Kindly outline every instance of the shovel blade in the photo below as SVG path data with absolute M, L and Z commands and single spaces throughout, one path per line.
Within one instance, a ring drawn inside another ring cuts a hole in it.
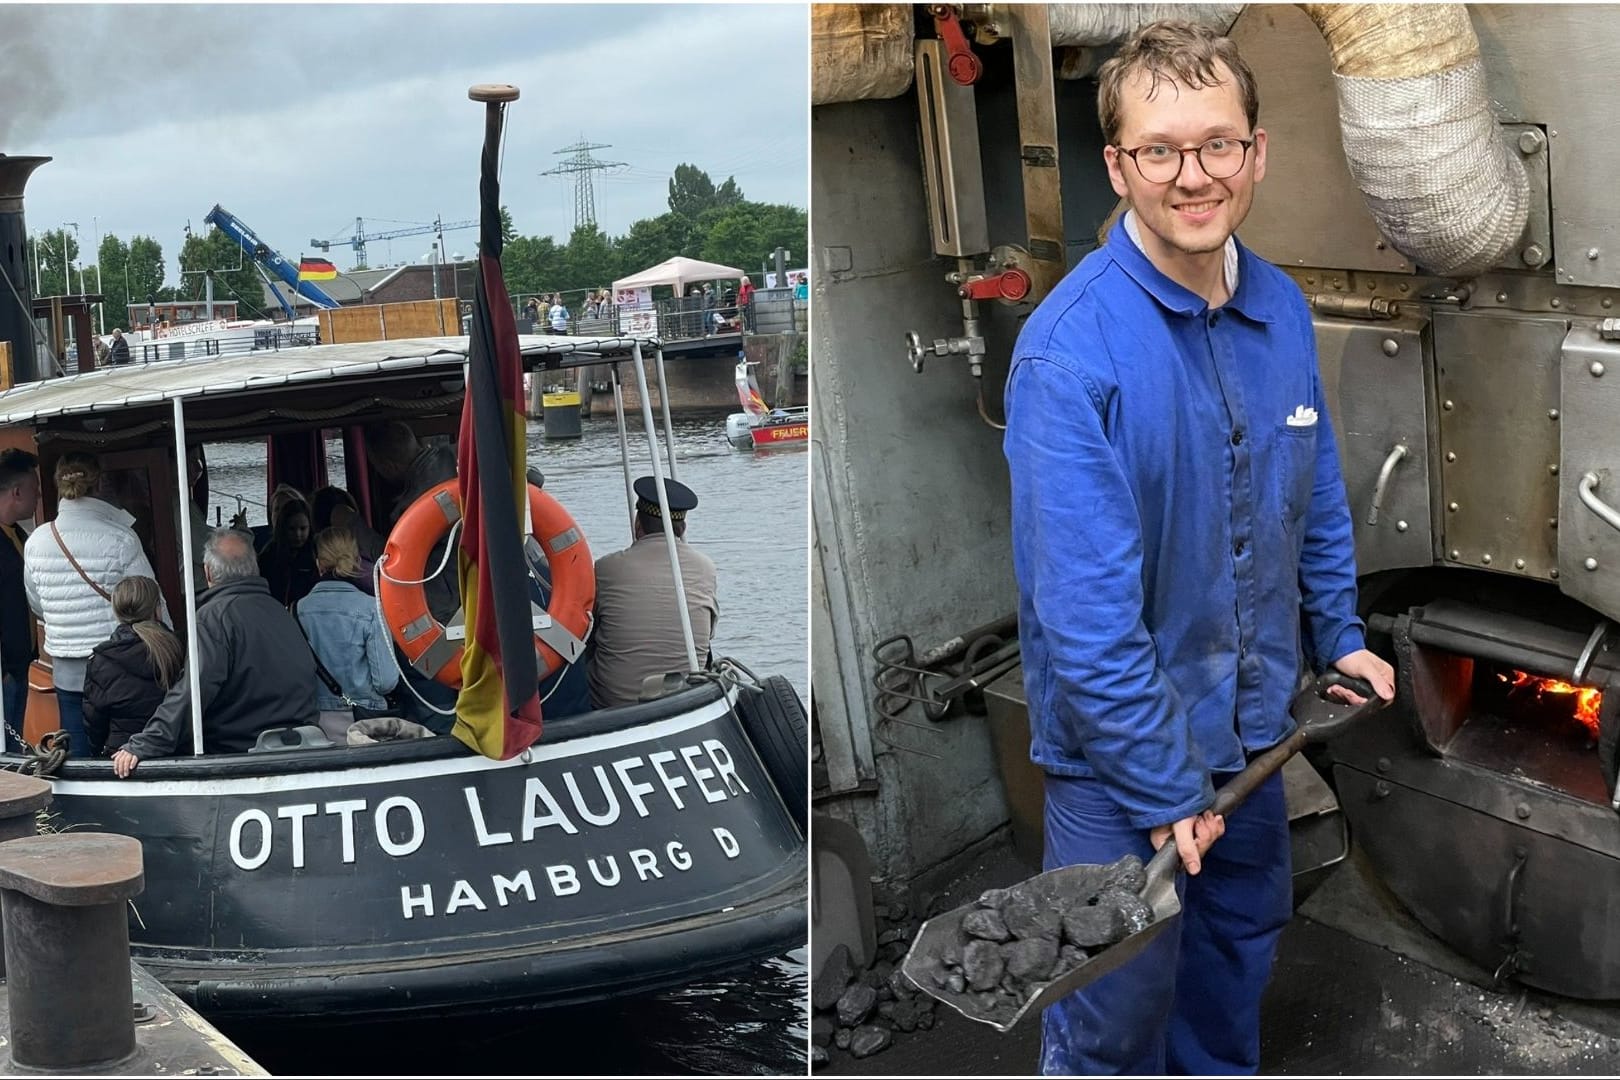
M 1149 924 L 1049 980 L 1029 983 L 1022 1003 L 1017 1005 L 998 996 L 996 1004 L 986 1007 L 971 987 L 960 994 L 940 985 L 935 973 L 944 971 L 941 959 L 947 948 L 960 943 L 962 920 L 979 906 L 975 903 L 964 904 L 923 923 L 901 967 L 905 975 L 918 988 L 969 1019 L 990 1026 L 1003 1033 L 1063 997 L 1107 975 L 1140 954 L 1182 910 L 1172 876 L 1165 885 L 1152 876 L 1142 895 L 1153 913 Z M 1037 889 L 1049 896 L 1069 894 L 1094 885 L 1098 867 L 1086 865 L 1060 868 L 1036 876 L 1013 888 L 1021 890 Z

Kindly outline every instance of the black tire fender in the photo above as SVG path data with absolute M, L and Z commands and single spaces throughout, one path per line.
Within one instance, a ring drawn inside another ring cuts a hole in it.
M 809 793 L 808 730 L 805 710 L 792 684 L 782 675 L 766 677 L 758 688 L 745 686 L 740 689 L 736 704 L 736 710 L 744 731 L 802 835 L 808 836 Z

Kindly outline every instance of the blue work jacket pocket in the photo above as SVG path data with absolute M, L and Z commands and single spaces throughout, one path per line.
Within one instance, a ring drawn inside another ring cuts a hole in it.
M 1291 532 L 1297 532 L 1299 521 L 1309 509 L 1314 487 L 1317 425 L 1299 426 L 1285 424 L 1280 428 L 1276 441 L 1275 462 L 1279 499 L 1285 527 Z

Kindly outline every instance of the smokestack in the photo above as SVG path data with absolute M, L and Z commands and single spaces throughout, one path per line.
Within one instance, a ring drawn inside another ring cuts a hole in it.
M 32 319 L 32 287 L 28 264 L 27 232 L 23 210 L 23 191 L 33 171 L 53 158 L 42 156 L 10 156 L 0 153 L 0 276 L 0 341 L 10 341 L 14 383 L 38 381 L 42 376 L 35 351 L 35 328 Z

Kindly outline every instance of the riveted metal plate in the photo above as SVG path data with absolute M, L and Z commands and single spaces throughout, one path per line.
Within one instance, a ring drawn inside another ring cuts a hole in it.
M 1431 366 L 1426 362 L 1421 321 L 1364 323 L 1319 316 L 1314 321 L 1324 390 L 1334 425 L 1353 523 L 1358 573 L 1366 574 L 1386 569 L 1432 565 L 1434 552 L 1431 512 L 1430 411 L 1428 389 L 1432 381 Z M 1408 449 L 1389 476 L 1375 525 L 1368 522 L 1380 471 L 1396 444 Z
M 1562 434 L 1558 545 L 1560 585 L 1565 593 L 1612 618 L 1620 618 L 1620 533 L 1582 502 L 1579 492 L 1582 477 L 1591 471 L 1599 480 L 1593 496 L 1611 507 L 1620 508 L 1620 343 L 1602 340 L 1593 326 L 1572 327 L 1563 345 L 1560 418 Z
M 1433 324 L 1439 410 L 1440 554 L 1443 562 L 1547 580 L 1557 567 L 1556 531 L 1552 524 L 1558 514 L 1559 423 L 1551 415 L 1559 406 L 1559 366 L 1566 325 L 1563 320 L 1436 311 Z

